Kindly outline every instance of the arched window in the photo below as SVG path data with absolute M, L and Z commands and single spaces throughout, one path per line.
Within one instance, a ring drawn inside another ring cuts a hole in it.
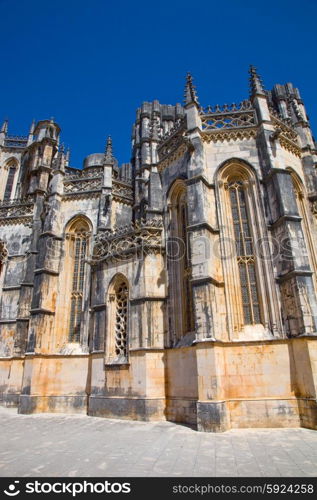
M 218 172 L 217 190 L 221 253 L 224 277 L 228 332 L 229 339 L 248 339 L 270 338 L 274 335 L 280 335 L 282 328 L 277 289 L 271 252 L 271 243 L 270 236 L 267 231 L 260 188 L 255 171 L 242 160 L 234 159 L 227 161 Z
M 0 240 L 0 275 L 1 277 L 3 267 L 5 262 L 6 261 L 8 256 L 8 252 L 7 250 L 4 242 Z
M 127 323 L 128 301 L 128 289 L 127 285 L 125 281 L 120 281 L 115 290 L 115 305 L 116 309 L 115 316 L 115 336 L 114 338 L 115 344 L 114 348 L 116 356 L 123 357 L 127 358 Z
M 83 218 L 78 218 L 71 224 L 66 234 L 66 237 L 68 241 L 68 253 L 71 259 L 71 286 L 69 298 L 70 300 L 70 312 L 68 334 L 68 338 L 69 342 L 80 342 L 80 332 L 82 308 L 84 286 L 85 268 L 85 260 L 87 256 L 88 248 L 88 240 L 90 233 L 90 229 L 87 221 Z
M 182 337 L 188 333 L 193 332 L 194 328 L 192 289 L 190 281 L 191 275 L 191 269 L 187 228 L 188 224 L 187 205 L 187 195 L 186 186 L 183 181 L 177 181 L 171 190 L 169 207 L 170 209 L 170 226 L 169 249 L 169 274 L 170 316 L 170 327 L 172 334 L 173 343 L 176 344 Z
M 6 201 L 10 200 L 14 181 L 16 172 L 16 163 L 14 162 L 10 162 L 7 167 L 8 169 L 8 173 L 7 178 L 6 185 L 3 198 Z
M 261 323 L 257 275 L 255 265 L 255 257 L 250 225 L 250 220 L 246 203 L 245 190 L 243 183 L 239 178 L 229 182 L 227 187 L 229 191 L 230 197 L 231 209 L 237 258 L 237 262 L 239 270 L 240 284 L 241 294 L 243 307 L 244 321 L 244 325 Z
M 129 318 L 129 288 L 127 280 L 123 275 L 119 274 L 113 280 L 108 292 L 108 315 L 109 319 L 108 323 L 106 349 L 106 355 L 107 363 L 114 364 L 126 363 L 128 359 L 128 340 Z
M 313 279 L 316 291 L 317 291 L 317 279 L 316 275 L 317 269 L 317 257 L 313 238 L 312 231 L 309 219 L 309 212 L 307 208 L 307 196 L 306 191 L 304 185 L 299 177 L 293 170 L 289 169 L 290 171 L 294 189 L 297 205 L 299 215 L 302 219 L 301 224 L 303 232 L 304 238 L 307 248 L 308 257 L 311 268 L 313 272 Z

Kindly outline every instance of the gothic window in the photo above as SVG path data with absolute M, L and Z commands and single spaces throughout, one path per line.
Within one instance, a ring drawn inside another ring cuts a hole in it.
M 240 282 L 244 320 L 244 324 L 255 324 L 261 322 L 259 301 L 255 262 L 255 258 L 251 233 L 249 216 L 247 210 L 244 188 L 242 180 L 236 180 L 228 184 L 229 190 L 236 251 Z
M 6 185 L 3 199 L 6 201 L 10 200 L 12 192 L 13 185 L 16 172 L 16 166 L 15 164 L 11 164 L 9 167 Z
M 0 275 L 1 275 L 4 264 L 7 259 L 8 253 L 4 242 L 0 240 Z
M 267 230 L 261 193 L 261 187 L 258 182 L 257 175 L 254 169 L 241 159 L 227 160 L 218 172 L 216 187 L 218 221 L 220 230 L 220 254 L 222 265 L 224 284 L 228 338 L 234 340 L 250 340 L 266 338 L 270 338 L 274 335 L 279 335 L 282 327 L 278 293 L 275 277 L 271 241 L 271 237 Z
M 89 234 L 89 228 L 87 222 L 81 219 L 77 223 L 73 223 L 67 235 L 69 252 L 72 262 L 72 275 L 70 295 L 70 311 L 68 336 L 69 342 L 80 342 L 80 337 L 81 318 L 84 286 L 85 268 L 85 260 L 87 256 L 87 242 Z
M 291 175 L 296 199 L 298 211 L 299 214 L 302 219 L 301 224 L 303 232 L 305 243 L 306 243 L 308 256 L 311 268 L 314 273 L 313 278 L 314 283 L 317 291 L 317 281 L 316 277 L 317 267 L 317 259 L 314 242 L 312 236 L 312 232 L 309 219 L 307 205 L 305 188 L 302 182 L 298 176 L 294 171 L 291 171 Z
M 128 340 L 129 330 L 128 326 L 129 322 L 129 288 L 126 278 L 122 275 L 118 273 L 113 280 L 109 290 L 108 299 L 108 325 L 107 332 L 106 355 L 107 363 L 114 364 L 126 363 L 128 359 Z
M 170 233 L 169 246 L 170 304 L 171 313 L 170 316 L 170 324 L 174 345 L 181 337 L 194 330 L 194 325 L 192 295 L 192 289 L 190 281 L 191 275 L 191 268 L 189 250 L 189 244 L 187 230 L 188 222 L 186 185 L 181 181 L 177 181 L 172 189 L 170 197 Z
M 121 357 L 127 357 L 127 322 L 128 300 L 128 288 L 126 282 L 122 280 L 117 286 L 115 292 L 116 309 L 115 316 L 115 352 L 116 356 Z

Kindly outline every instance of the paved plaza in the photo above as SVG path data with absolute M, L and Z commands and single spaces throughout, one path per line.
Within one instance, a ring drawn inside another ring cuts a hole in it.
M 188 427 L 168 422 L 158 422 L 154 423 L 106 419 L 85 416 L 53 414 L 18 415 L 14 409 L 0 408 L 1 433 L 0 438 L 0 476 L 42 477 L 49 476 L 88 477 L 101 476 L 105 477 L 116 476 L 202 476 L 206 477 L 225 476 L 317 476 L 317 432 L 306 429 L 240 429 L 218 434 L 198 432 Z

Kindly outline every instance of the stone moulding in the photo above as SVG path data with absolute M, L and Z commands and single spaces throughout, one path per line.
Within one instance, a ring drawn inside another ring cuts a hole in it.
M 101 189 L 96 190 L 83 192 L 78 192 L 68 193 L 63 195 L 62 198 L 63 201 L 83 199 L 90 199 L 95 198 L 100 196 L 101 190 Z
M 185 128 L 185 119 L 181 119 L 168 133 L 163 136 L 158 146 L 157 153 L 158 151 L 159 161 L 157 165 L 159 172 L 160 172 L 168 165 L 177 159 L 181 156 L 186 152 L 188 146 L 187 141 L 185 136 L 184 138 Z
M 218 130 L 211 130 L 204 132 L 200 133 L 203 141 L 209 143 L 214 142 L 237 141 L 237 140 L 252 139 L 256 137 L 257 133 L 257 127 L 251 127 L 249 128 L 232 129 Z
M 280 144 L 282 148 L 292 153 L 297 157 L 301 157 L 301 149 L 298 143 L 298 135 L 296 131 L 291 127 L 288 120 L 282 120 L 281 118 L 271 111 L 271 115 L 270 115 L 275 131 L 278 135 L 277 137 Z
M 64 194 L 91 191 L 98 189 L 102 187 L 102 177 L 100 176 L 98 177 L 94 177 L 86 179 L 78 179 L 68 180 L 68 179 L 64 181 Z
M 21 224 L 26 224 L 33 220 L 34 204 L 34 197 L 29 195 L 26 199 L 21 199 L 5 200 L 0 203 L 0 225 Z
M 0 226 L 4 226 L 21 224 L 26 225 L 30 224 L 33 222 L 33 218 L 32 216 L 29 216 L 25 217 L 12 217 L 4 219 L 0 218 Z
M 204 229 L 208 231 L 212 234 L 218 234 L 220 233 L 220 229 L 216 227 L 214 227 L 208 223 L 204 221 L 199 223 L 193 224 L 188 226 L 188 231 L 190 232 L 204 230 Z
M 125 183 L 118 181 L 113 181 L 112 188 L 112 192 L 113 198 L 114 200 L 124 204 L 133 205 L 133 193 L 132 186 L 126 183 Z
M 186 120 L 186 118 L 184 117 L 177 119 L 174 126 L 167 132 L 162 136 L 161 140 L 161 144 L 162 144 L 168 141 L 172 136 L 177 135 L 185 130 Z
M 219 281 L 218 279 L 214 278 L 211 276 L 194 276 L 190 281 L 193 287 L 197 286 L 197 287 L 208 284 L 211 284 L 217 287 L 223 287 L 225 286 L 224 281 Z
M 16 148 L 20 149 L 21 148 L 25 148 L 27 144 L 28 138 L 27 136 L 8 136 L 5 138 L 4 147 L 7 148 Z
M 65 181 L 63 182 L 78 181 L 83 181 L 88 180 L 92 178 L 98 178 L 102 177 L 103 173 L 103 167 L 97 167 L 93 168 L 89 168 L 89 170 L 80 170 L 76 173 L 72 172 L 71 173 L 65 172 Z
M 301 151 L 299 147 L 287 138 L 282 136 L 279 138 L 279 142 L 282 148 L 292 153 L 296 156 L 300 158 L 301 156 Z
M 211 114 L 201 115 L 202 125 L 202 129 L 206 131 L 214 130 L 233 129 L 251 127 L 257 125 L 257 121 L 256 117 L 255 110 L 248 111 L 236 112 L 231 113 Z
M 183 143 L 181 143 L 173 152 L 169 153 L 169 156 L 164 159 L 157 164 L 158 171 L 161 172 L 168 166 L 175 161 L 183 156 L 187 152 L 188 148 L 187 144 Z
M 166 297 L 158 296 L 142 296 L 144 297 L 140 297 L 132 298 L 129 300 L 130 304 L 139 304 L 147 302 L 158 302 L 156 301 L 162 302 L 166 302 L 167 300 L 167 298 Z M 134 348 L 134 350 L 137 350 L 141 348 L 139 348 Z
M 117 195 L 113 195 L 113 200 L 119 203 L 126 205 L 133 206 L 133 200 L 131 199 L 127 199 L 126 197 L 122 197 Z
M 139 250 L 143 250 L 147 253 L 155 251 L 163 251 L 164 248 L 162 239 L 163 221 L 158 216 L 146 221 L 137 221 L 130 226 L 119 228 L 115 231 L 110 233 L 101 233 L 96 236 L 92 257 L 90 263 L 93 264 L 113 258 L 117 258 L 125 260 Z

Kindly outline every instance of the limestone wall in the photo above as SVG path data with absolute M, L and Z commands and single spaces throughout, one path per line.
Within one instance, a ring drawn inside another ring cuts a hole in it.
M 86 413 L 87 409 L 88 372 L 89 362 L 88 356 L 76 356 L 28 356 L 25 361 L 19 411 L 21 413 L 55 412 Z
M 196 409 L 196 403 L 198 398 L 197 375 L 196 347 L 193 346 L 166 350 L 166 415 L 168 420 L 178 422 L 182 422 L 195 425 L 197 420 Z
M 314 359 L 317 345 L 316 341 L 303 339 L 287 339 L 280 341 L 215 344 L 200 343 L 197 347 L 197 363 L 199 396 L 198 411 L 198 429 L 207 430 L 223 430 L 233 427 L 290 427 L 302 425 L 314 428 L 317 426 L 316 412 L 313 408 L 315 399 L 316 365 L 310 362 L 310 356 Z
M 9 406 L 18 406 L 21 389 L 23 372 L 24 363 L 24 359 L 0 359 L 0 403 Z
M 141 349 L 130 352 L 128 363 L 121 365 L 105 365 L 104 356 L 95 354 L 92 359 L 91 374 L 91 392 L 88 411 L 89 415 L 116 418 L 147 420 L 158 420 L 165 419 L 165 363 L 163 350 L 147 350 Z

